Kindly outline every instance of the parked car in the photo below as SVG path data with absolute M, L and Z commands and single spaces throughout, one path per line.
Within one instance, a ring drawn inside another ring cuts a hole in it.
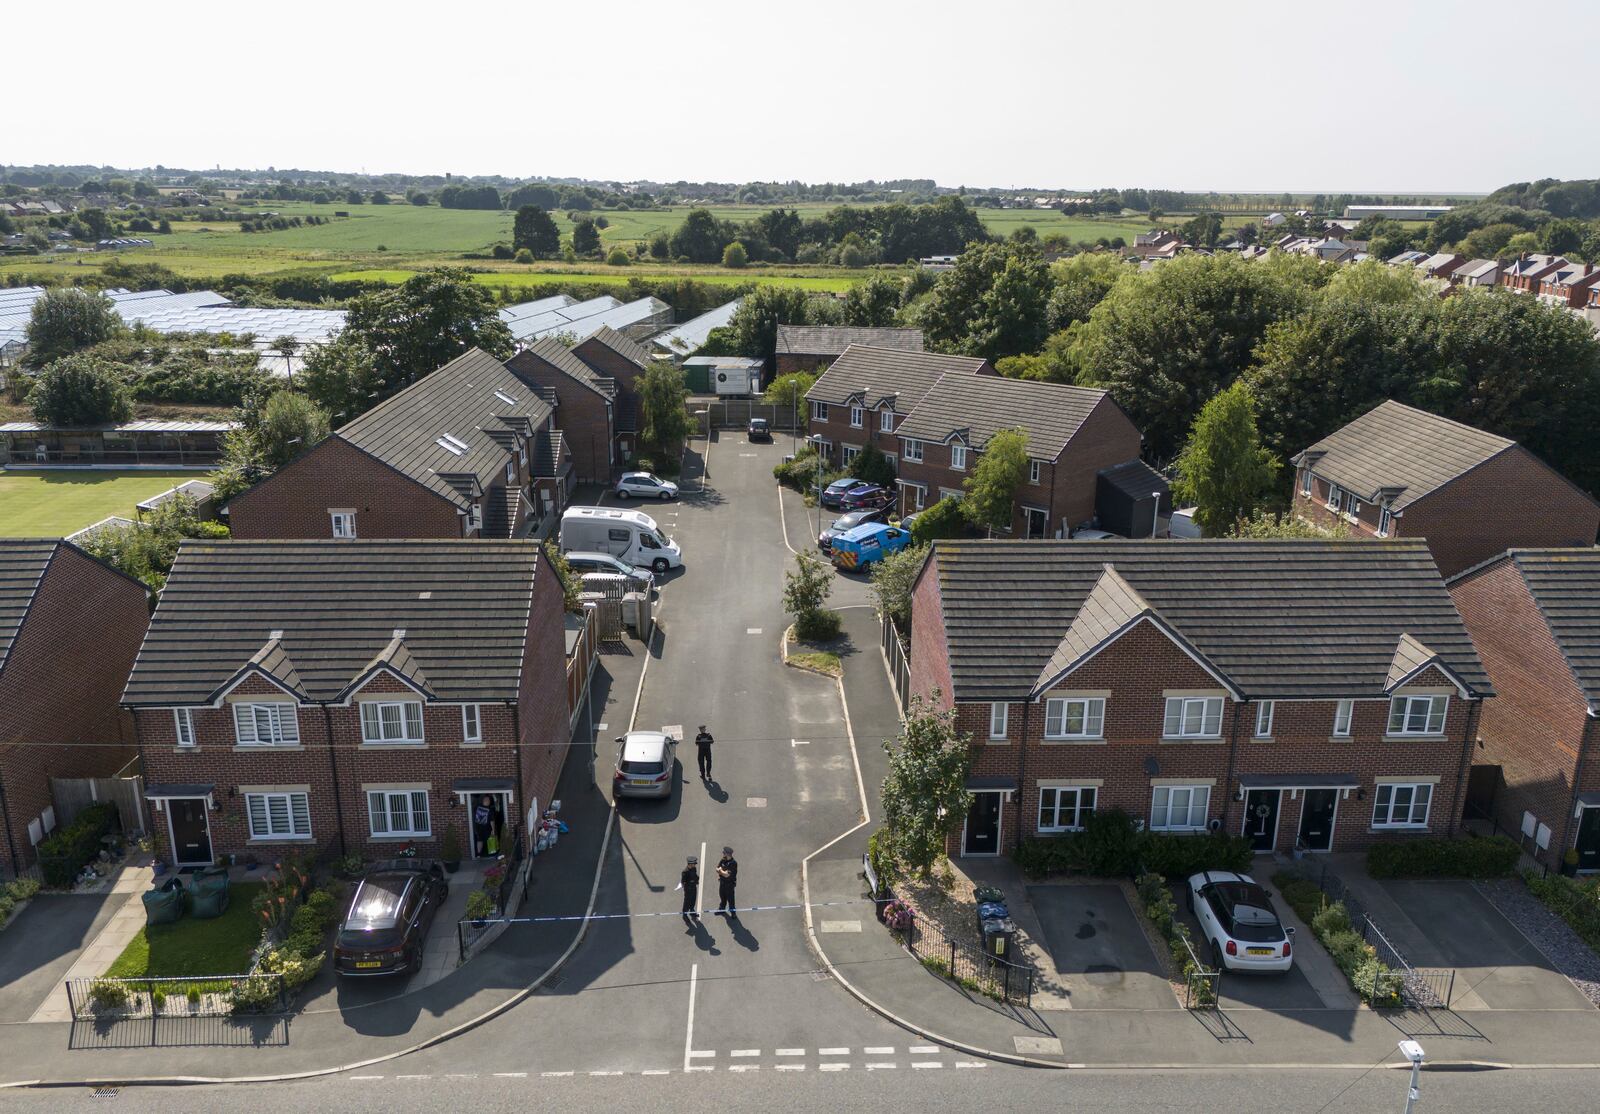
M 611 554 L 599 552 L 571 552 L 564 555 L 574 574 L 581 575 L 588 573 L 609 573 L 627 577 L 627 587 L 629 591 L 649 592 L 654 585 L 654 577 L 649 569 L 634 566 Z
M 1267 972 L 1287 972 L 1292 966 L 1292 930 L 1283 926 L 1265 889 L 1249 875 L 1223 871 L 1209 871 L 1192 875 L 1188 880 L 1188 903 L 1211 950 L 1213 963 L 1220 970 Z
M 772 442 L 772 436 L 770 424 L 767 419 L 757 418 L 751 418 L 748 425 L 747 436 L 749 442 Z
M 676 543 L 662 531 L 654 519 L 642 512 L 623 508 L 573 506 L 563 512 L 559 538 L 563 552 L 608 553 L 633 566 L 648 566 L 657 576 L 682 565 L 682 554 Z
M 356 885 L 334 943 L 334 969 L 339 976 L 364 976 L 398 974 L 416 970 L 421 964 L 427 932 L 432 920 L 444 903 L 448 889 L 442 866 L 436 862 L 398 860 L 369 869 Z
M 863 481 L 853 478 L 841 478 L 828 485 L 822 493 L 820 500 L 823 507 L 829 509 L 840 509 L 845 494 L 852 489 L 859 486 L 868 486 Z
M 872 484 L 861 484 L 846 491 L 841 500 L 841 509 L 854 510 L 869 508 L 886 508 L 894 505 L 896 498 L 894 491 L 888 488 Z
M 613 783 L 614 797 L 631 796 L 663 798 L 671 796 L 673 786 L 676 756 L 676 740 L 662 732 L 634 731 L 617 739 L 618 747 Z
M 1117 536 L 1105 530 L 1091 528 L 1082 528 L 1075 531 L 1071 534 L 1071 540 L 1105 540 L 1114 538 Z
M 646 472 L 630 472 L 624 474 L 617 482 L 614 492 L 617 498 L 625 500 L 631 497 L 654 498 L 665 501 L 677 498 L 680 492 L 677 485 Z
M 888 511 L 880 508 L 851 511 L 834 520 L 818 537 L 818 546 L 825 552 L 829 551 L 835 538 L 861 525 L 886 521 Z
M 862 571 L 883 558 L 906 548 L 912 542 L 909 531 L 882 523 L 871 523 L 857 527 L 834 538 L 831 548 L 832 561 L 836 567 L 848 571 Z

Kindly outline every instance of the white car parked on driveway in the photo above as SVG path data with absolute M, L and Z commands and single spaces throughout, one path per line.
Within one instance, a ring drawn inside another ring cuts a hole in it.
M 1270 896 L 1251 876 L 1227 871 L 1206 871 L 1188 878 L 1187 895 L 1189 908 L 1195 915 L 1205 942 L 1210 945 L 1212 961 L 1218 970 L 1269 972 L 1286 972 L 1292 967 L 1291 929 L 1285 929 L 1273 908 Z
M 653 498 L 665 501 L 677 498 L 679 494 L 678 485 L 646 472 L 632 472 L 624 474 L 618 481 L 614 490 L 617 498 L 625 500 L 631 497 Z

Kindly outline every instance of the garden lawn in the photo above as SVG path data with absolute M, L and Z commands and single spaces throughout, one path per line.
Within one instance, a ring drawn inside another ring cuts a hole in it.
M 155 978 L 233 975 L 247 973 L 251 953 L 261 938 L 261 922 L 251 904 L 262 888 L 262 883 L 235 883 L 231 885 L 229 907 L 220 918 L 196 921 L 188 912 L 176 923 L 143 927 L 105 974 L 117 978 Z
M 201 475 L 195 471 L 168 471 L 64 470 L 0 471 L 0 537 L 62 537 L 114 515 L 133 518 L 137 503 Z

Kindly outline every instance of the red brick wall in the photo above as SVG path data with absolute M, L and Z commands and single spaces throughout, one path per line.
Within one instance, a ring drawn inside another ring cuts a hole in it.
M 330 437 L 305 455 L 228 503 L 228 522 L 235 538 L 331 538 L 330 509 L 355 509 L 358 538 L 460 538 L 466 522 L 453 503 L 338 437 Z
M 926 562 L 913 591 L 910 661 L 910 687 L 912 692 L 931 700 L 937 698 L 938 705 L 945 708 L 953 707 L 953 688 L 938 579 L 938 565 L 936 554 Z
M 1097 472 L 1139 458 L 1142 441 L 1140 432 L 1118 405 L 1107 395 L 1098 404 L 1064 448 L 1052 471 L 1049 465 L 1042 469 L 1040 493 L 1048 492 L 1048 503 L 1040 503 L 1027 486 L 1018 492 L 1018 501 L 1048 506 L 1050 510 L 1050 537 L 1063 526 L 1074 529 L 1094 516 L 1096 507 Z M 1021 528 L 1021 515 L 1019 510 L 1016 530 Z
M 820 375 L 838 357 L 834 355 L 795 354 L 776 354 L 776 374 L 781 375 L 793 372 L 807 372 Z
M 1567 663 L 1514 563 L 1507 559 L 1449 586 L 1497 695 L 1485 703 L 1478 732 L 1483 748 L 1474 751 L 1474 764 L 1501 765 L 1505 784 L 1496 793 L 1494 813 L 1501 826 L 1518 833 L 1524 809 L 1552 828 L 1554 848 L 1569 819 L 1580 748 L 1590 722 L 1586 702 Z M 1584 759 L 1585 778 L 1600 784 L 1600 762 L 1591 754 Z
M 132 730 L 118 702 L 149 622 L 149 595 L 142 586 L 64 544 L 57 549 L 0 672 L 0 769 L 9 827 L 0 838 L 0 875 L 11 875 L 35 862 L 27 824 L 53 804 L 50 777 L 112 777 L 136 759 Z M 12 861 L 13 845 L 21 862 Z
M 552 800 L 570 742 L 569 698 L 567 693 L 563 594 L 552 569 L 542 560 L 536 572 L 519 694 L 519 723 L 523 748 L 522 784 L 517 807 L 523 814 L 536 796 L 542 809 Z
M 1349 531 L 1352 537 L 1375 537 L 1378 525 L 1380 509 L 1378 505 L 1363 502 L 1355 521 L 1351 521 L 1342 511 L 1337 513 L 1326 506 L 1331 484 L 1319 477 L 1312 475 L 1312 490 L 1309 496 L 1302 494 L 1304 467 L 1296 471 L 1294 491 L 1294 510 L 1303 518 L 1326 527 L 1335 525 Z
M 844 446 L 849 445 L 862 449 L 870 443 L 887 455 L 896 456 L 901 452 L 897 433 L 884 433 L 879 430 L 880 419 L 877 410 L 863 408 L 863 426 L 857 427 L 850 425 L 850 406 L 829 404 L 829 415 L 827 421 L 819 421 L 813 416 L 808 416 L 807 432 L 809 436 L 820 436 L 833 444 L 830 460 L 842 465 Z M 897 414 L 896 425 L 905 418 L 903 414 Z
M 644 371 L 638 365 L 595 338 L 591 337 L 575 346 L 572 351 L 587 365 L 603 376 L 614 378 L 620 391 L 628 392 L 637 397 L 637 381 Z
M 608 482 L 611 477 L 610 448 L 613 434 L 607 399 L 527 351 L 522 351 L 506 362 L 506 366 L 529 386 L 555 390 L 558 400 L 556 426 L 562 430 L 573 459 L 576 476 L 581 481 Z

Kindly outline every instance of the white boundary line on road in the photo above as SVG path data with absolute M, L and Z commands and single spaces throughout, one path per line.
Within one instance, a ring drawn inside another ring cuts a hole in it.
M 687 1019 L 683 1069 L 686 1073 L 690 1071 L 692 1058 L 694 1021 L 698 975 L 698 964 L 694 963 L 691 968 L 691 976 L 689 982 L 689 1005 Z

